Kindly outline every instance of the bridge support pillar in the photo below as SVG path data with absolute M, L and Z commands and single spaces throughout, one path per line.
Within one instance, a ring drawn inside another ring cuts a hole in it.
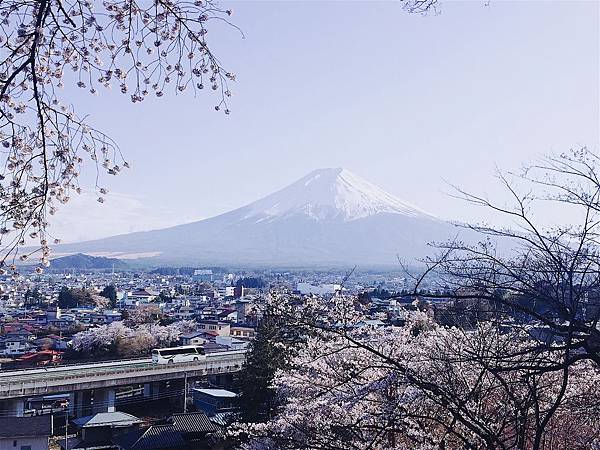
M 84 391 L 78 391 L 74 393 L 74 399 L 73 416 L 76 418 L 83 417 L 92 413 L 91 398 L 91 391 L 88 390 Z
M 208 376 L 208 378 L 209 382 L 214 385 L 220 387 L 226 387 L 228 378 L 227 377 L 228 374 L 212 374 Z
M 169 390 L 180 395 L 169 396 L 169 402 L 172 404 L 176 404 L 181 403 L 184 396 L 183 392 L 184 390 L 184 384 L 185 386 L 184 380 L 179 379 L 175 380 L 171 380 L 169 383 Z
M 93 400 L 92 411 L 93 413 L 106 412 L 113 412 L 117 409 L 115 408 L 116 398 L 116 388 L 107 388 L 105 389 L 98 389 L 94 390 L 94 395 Z
M 162 391 L 164 391 L 164 383 L 160 382 L 151 382 L 150 385 L 151 399 L 156 399 L 160 398 Z
M 75 392 L 71 392 L 70 394 L 69 392 L 68 406 L 67 413 L 68 417 L 72 417 L 75 415 L 76 405 L 76 394 Z

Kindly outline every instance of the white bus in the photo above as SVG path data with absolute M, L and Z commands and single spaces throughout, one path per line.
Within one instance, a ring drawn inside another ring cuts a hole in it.
M 152 349 L 152 362 L 155 364 L 168 364 L 198 361 L 207 358 L 203 347 L 197 346 L 182 346 L 178 347 L 157 349 Z

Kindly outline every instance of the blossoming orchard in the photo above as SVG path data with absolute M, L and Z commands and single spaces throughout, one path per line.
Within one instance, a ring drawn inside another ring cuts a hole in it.
M 59 242 L 47 229 L 50 216 L 82 190 L 78 182 L 82 163 L 88 158 L 105 174 L 116 175 L 129 166 L 118 146 L 105 131 L 98 130 L 84 118 L 89 111 L 82 111 L 61 95 L 61 88 L 71 83 L 93 95 L 105 89 L 117 89 L 132 102 L 141 103 L 149 95 L 161 97 L 168 93 L 209 91 L 214 94 L 214 108 L 226 114 L 230 112 L 227 101 L 231 94 L 228 83 L 236 77 L 224 69 L 207 44 L 208 26 L 214 22 L 227 23 L 232 11 L 219 9 L 211 0 L 182 1 L 178 0 L 137 1 L 133 0 L 96 1 L 89 0 L 8 0 L 0 2 L 0 141 L 3 167 L 0 177 L 0 207 L 2 216 L 0 230 L 1 270 L 17 275 L 16 258 L 24 261 L 33 257 L 39 262 L 38 273 L 49 264 L 50 244 Z M 107 189 L 97 177 L 96 188 L 98 202 L 103 202 Z M 23 250 L 33 242 L 40 244 L 35 250 Z

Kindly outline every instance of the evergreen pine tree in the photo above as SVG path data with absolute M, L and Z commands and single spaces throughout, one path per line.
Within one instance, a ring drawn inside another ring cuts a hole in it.
M 285 330 L 285 326 L 281 318 L 267 312 L 263 317 L 258 326 L 256 335 L 250 346 L 244 367 L 238 379 L 240 394 L 238 398 L 239 406 L 239 421 L 247 423 L 267 422 L 274 414 L 277 406 L 276 392 L 272 385 L 275 373 L 286 366 L 287 357 L 293 346 Z

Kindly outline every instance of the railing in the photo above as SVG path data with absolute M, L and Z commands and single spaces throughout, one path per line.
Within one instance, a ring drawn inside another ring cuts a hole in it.
M 44 370 L 44 368 L 50 369 L 69 368 L 82 365 L 103 364 L 126 362 L 130 361 L 132 362 L 148 360 L 151 358 L 147 357 L 139 357 L 137 358 L 130 358 L 126 360 L 120 359 L 92 360 L 94 359 L 84 360 L 64 360 L 59 363 L 52 363 L 45 366 L 39 366 L 20 368 L 2 368 L 0 363 L 0 378 L 5 373 L 36 371 Z
M 98 366 L 97 369 L 86 367 L 85 372 L 75 373 L 68 373 L 50 372 L 44 373 L 42 378 L 33 376 L 28 379 L 22 381 L 14 377 L 4 380 L 0 379 L 0 399 L 14 398 L 26 395 L 49 393 L 49 391 L 60 392 L 60 388 L 79 383 L 92 383 L 109 380 L 123 380 L 125 385 L 127 379 L 147 375 L 172 374 L 181 373 L 177 378 L 182 378 L 187 371 L 199 376 L 240 371 L 245 358 L 245 352 L 241 351 L 225 352 L 221 355 L 207 356 L 206 360 L 168 365 L 147 364 L 127 367 L 121 365 L 107 366 Z

